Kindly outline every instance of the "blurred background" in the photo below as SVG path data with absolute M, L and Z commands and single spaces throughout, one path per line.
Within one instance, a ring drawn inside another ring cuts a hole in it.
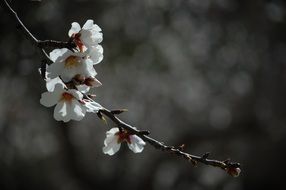
M 200 165 L 196 168 L 184 160 L 157 150 L 147 145 L 142 154 L 134 154 L 124 145 L 116 155 L 111 157 L 102 153 L 102 149 L 105 132 L 114 125 L 110 121 L 106 127 L 94 114 L 89 114 L 80 122 L 70 122 L 66 125 L 53 119 L 53 109 L 41 106 L 39 102 L 41 93 L 45 91 L 45 85 L 38 72 L 41 59 L 39 52 L 15 27 L 15 23 L 1 8 L 0 53 L 1 57 L 0 72 L 0 190 L 24 189 L 59 190 L 123 189 L 154 190 L 202 190 L 206 189 L 223 190 L 284 189 L 285 183 L 286 156 L 285 152 L 286 138 L 286 37 L 285 2 L 281 0 L 97 0 L 49 0 L 35 1 L 24 0 L 10 2 L 25 24 L 38 39 L 68 40 L 67 33 L 72 22 L 76 21 L 83 25 L 87 19 L 93 19 L 103 30 L 104 61 L 95 67 L 98 73 L 97 78 L 103 83 L 102 87 L 95 89 L 96 100 L 109 109 L 126 108 L 130 111 L 119 117 L 140 129 L 150 130 L 152 137 L 171 145 L 186 144 L 186 151 L 200 155 L 210 150 L 212 158 L 223 160 L 229 157 L 242 164 L 242 172 L 240 178 L 232 178 L 220 169 Z

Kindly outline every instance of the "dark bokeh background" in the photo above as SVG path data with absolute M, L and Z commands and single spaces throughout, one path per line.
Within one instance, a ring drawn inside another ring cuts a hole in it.
M 187 144 L 186 150 L 198 155 L 211 150 L 213 158 L 222 159 L 230 157 L 242 163 L 242 172 L 240 178 L 231 178 L 219 169 L 205 166 L 194 168 L 190 163 L 147 146 L 142 154 L 133 154 L 124 145 L 118 154 L 112 157 L 102 154 L 102 148 L 106 130 L 114 125 L 105 126 L 95 115 L 90 114 L 80 122 L 70 122 L 67 127 L 52 118 L 53 109 L 47 109 L 39 104 L 40 94 L 46 90 L 38 72 L 41 59 L 37 49 L 16 29 L 13 21 L 1 8 L 0 53 L 1 58 L 0 71 L 0 190 L 23 189 L 64 190 L 116 189 L 191 190 L 215 189 L 222 190 L 284 189 L 285 184 L 286 106 L 286 53 L 285 2 L 281 0 L 114 0 L 76 0 L 42 0 L 41 2 L 24 0 L 11 2 L 20 17 L 37 38 L 44 39 L 67 40 L 67 35 L 71 22 L 76 21 L 82 24 L 88 19 L 93 19 L 104 31 L 104 61 L 95 67 L 103 86 L 95 90 L 98 102 L 109 108 L 126 108 L 130 111 L 122 115 L 123 119 L 139 128 L 152 131 L 151 136 L 173 145 Z

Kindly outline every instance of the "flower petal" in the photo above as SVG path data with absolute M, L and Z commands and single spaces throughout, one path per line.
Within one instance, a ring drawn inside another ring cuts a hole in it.
M 58 77 L 57 77 L 53 79 L 47 79 L 46 82 L 46 86 L 47 90 L 51 92 L 54 91 L 55 87 L 58 83 L 63 85 L 64 86 L 65 86 L 61 79 Z
M 129 149 L 133 151 L 134 153 L 138 153 L 142 152 L 146 143 L 139 137 L 136 135 L 130 135 L 130 139 L 131 143 L 129 144 L 128 142 L 128 145 Z
M 118 131 L 119 133 L 119 129 L 117 128 L 114 128 L 110 129 L 110 130 L 106 132 L 106 136 L 108 137 L 109 136 L 114 136 Z
M 56 106 L 54 110 L 54 116 L 55 120 L 60 121 L 68 122 L 70 119 L 70 114 L 69 116 L 68 111 L 70 108 L 69 104 L 68 104 L 64 101 L 60 101 Z
M 110 155 L 110 156 L 115 154 L 120 148 L 121 144 L 118 144 L 117 141 L 118 140 L 116 136 L 112 135 L 111 136 L 107 136 L 104 142 L 105 145 L 102 150 L 103 150 L 103 153 L 106 154 Z
M 91 38 L 93 43 L 97 43 L 97 44 L 102 42 L 103 40 L 103 34 L 102 33 L 95 30 L 94 31 L 93 29 Z
M 86 46 L 89 48 L 92 48 L 90 47 L 94 46 L 98 45 L 98 43 L 102 42 L 103 38 L 103 34 L 102 33 L 95 30 L 83 30 L 79 33 L 81 33 L 81 37 L 80 38 L 81 40 L 84 44 Z
M 83 25 L 82 29 L 87 30 L 91 30 L 93 28 L 94 22 L 93 20 L 89 19 L 89 21 L 88 19 L 84 25 Z
M 79 73 L 87 77 L 95 77 L 97 74 L 93 66 L 93 61 L 90 59 L 85 59 L 79 72 L 81 72 Z
M 53 79 L 61 75 L 64 68 L 64 64 L 62 63 L 54 62 L 56 63 L 53 63 L 47 67 L 47 77 L 51 79 Z
M 70 116 L 72 120 L 80 121 L 81 120 L 84 118 L 86 111 L 83 107 L 77 100 L 73 99 L 71 103 L 71 107 L 69 108 L 71 108 L 70 112 Z
M 47 107 L 55 106 L 54 105 L 58 102 L 60 97 L 55 94 L 56 93 L 50 92 L 46 92 L 42 93 L 40 101 L 41 104 Z
M 47 92 L 43 93 L 41 98 L 40 101 L 41 104 L 47 107 L 50 107 L 54 105 L 59 101 L 64 90 L 64 84 L 62 83 L 56 83 L 52 92 Z
M 90 48 L 89 49 L 90 58 L 93 62 L 93 64 L 97 64 L 101 62 L 103 59 L 103 49 L 101 45 L 96 45 L 98 46 L 94 46 Z
M 71 94 L 78 100 L 82 100 L 83 96 L 83 94 L 77 90 L 73 89 L 69 89 L 67 92 Z
M 71 24 L 71 28 L 68 33 L 69 37 L 70 37 L 74 34 L 79 32 L 81 29 L 80 25 L 76 22 L 74 22 Z
M 91 19 L 89 19 L 89 21 L 88 19 L 84 25 L 83 25 L 82 29 L 85 30 L 91 30 L 95 32 L 100 32 L 101 30 L 101 28 L 96 24 L 93 23 L 95 22 Z
M 62 57 L 63 55 L 69 51 L 67 48 L 63 48 L 61 49 L 55 49 L 51 52 L 50 52 L 49 56 L 52 61 L 55 62 L 56 62 L 58 58 Z

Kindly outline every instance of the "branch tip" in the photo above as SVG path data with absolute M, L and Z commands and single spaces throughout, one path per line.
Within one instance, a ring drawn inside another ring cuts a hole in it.
M 124 112 L 127 112 L 129 110 L 125 109 L 117 109 L 115 110 L 111 110 L 110 112 L 115 115 L 118 115 Z

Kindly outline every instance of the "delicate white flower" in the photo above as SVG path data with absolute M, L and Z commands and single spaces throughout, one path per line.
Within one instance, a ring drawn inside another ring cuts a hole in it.
M 103 40 L 103 36 L 101 32 L 101 28 L 97 25 L 93 23 L 95 22 L 92 20 L 87 20 L 85 24 L 84 24 L 82 28 L 80 26 L 77 22 L 73 22 L 71 28 L 68 33 L 69 37 L 73 37 L 76 44 L 80 50 L 81 52 L 85 51 L 85 48 L 89 48 L 93 46 L 95 46 Z
M 138 153 L 142 152 L 146 143 L 139 137 L 136 135 L 132 135 L 127 132 L 128 131 L 123 130 L 121 131 L 117 128 L 113 128 L 106 132 L 106 138 L 104 141 L 103 153 L 110 155 L 114 155 L 120 148 L 122 142 L 127 142 L 129 149 L 133 151 L 134 153 Z
M 60 82 L 50 86 L 48 88 L 50 91 L 42 93 L 42 95 L 40 101 L 41 104 L 47 107 L 51 107 L 55 105 L 56 105 L 54 111 L 54 118 L 58 121 L 62 121 L 67 122 L 71 120 L 75 120 L 77 121 L 81 120 L 85 116 L 86 110 L 86 109 L 81 102 L 83 98 L 83 95 L 78 91 L 74 89 L 65 89 L 63 83 L 60 83 Z
M 75 76 L 80 75 L 84 76 L 86 78 L 91 77 L 93 78 L 97 74 L 93 66 L 95 64 L 89 57 L 86 53 L 77 52 L 73 52 L 65 48 L 61 49 L 57 49 L 53 50 L 50 54 L 50 58 L 55 63 L 53 63 L 47 67 L 48 77 L 49 78 L 53 79 L 59 76 L 61 77 L 61 78 L 64 82 L 68 82 L 72 80 Z

